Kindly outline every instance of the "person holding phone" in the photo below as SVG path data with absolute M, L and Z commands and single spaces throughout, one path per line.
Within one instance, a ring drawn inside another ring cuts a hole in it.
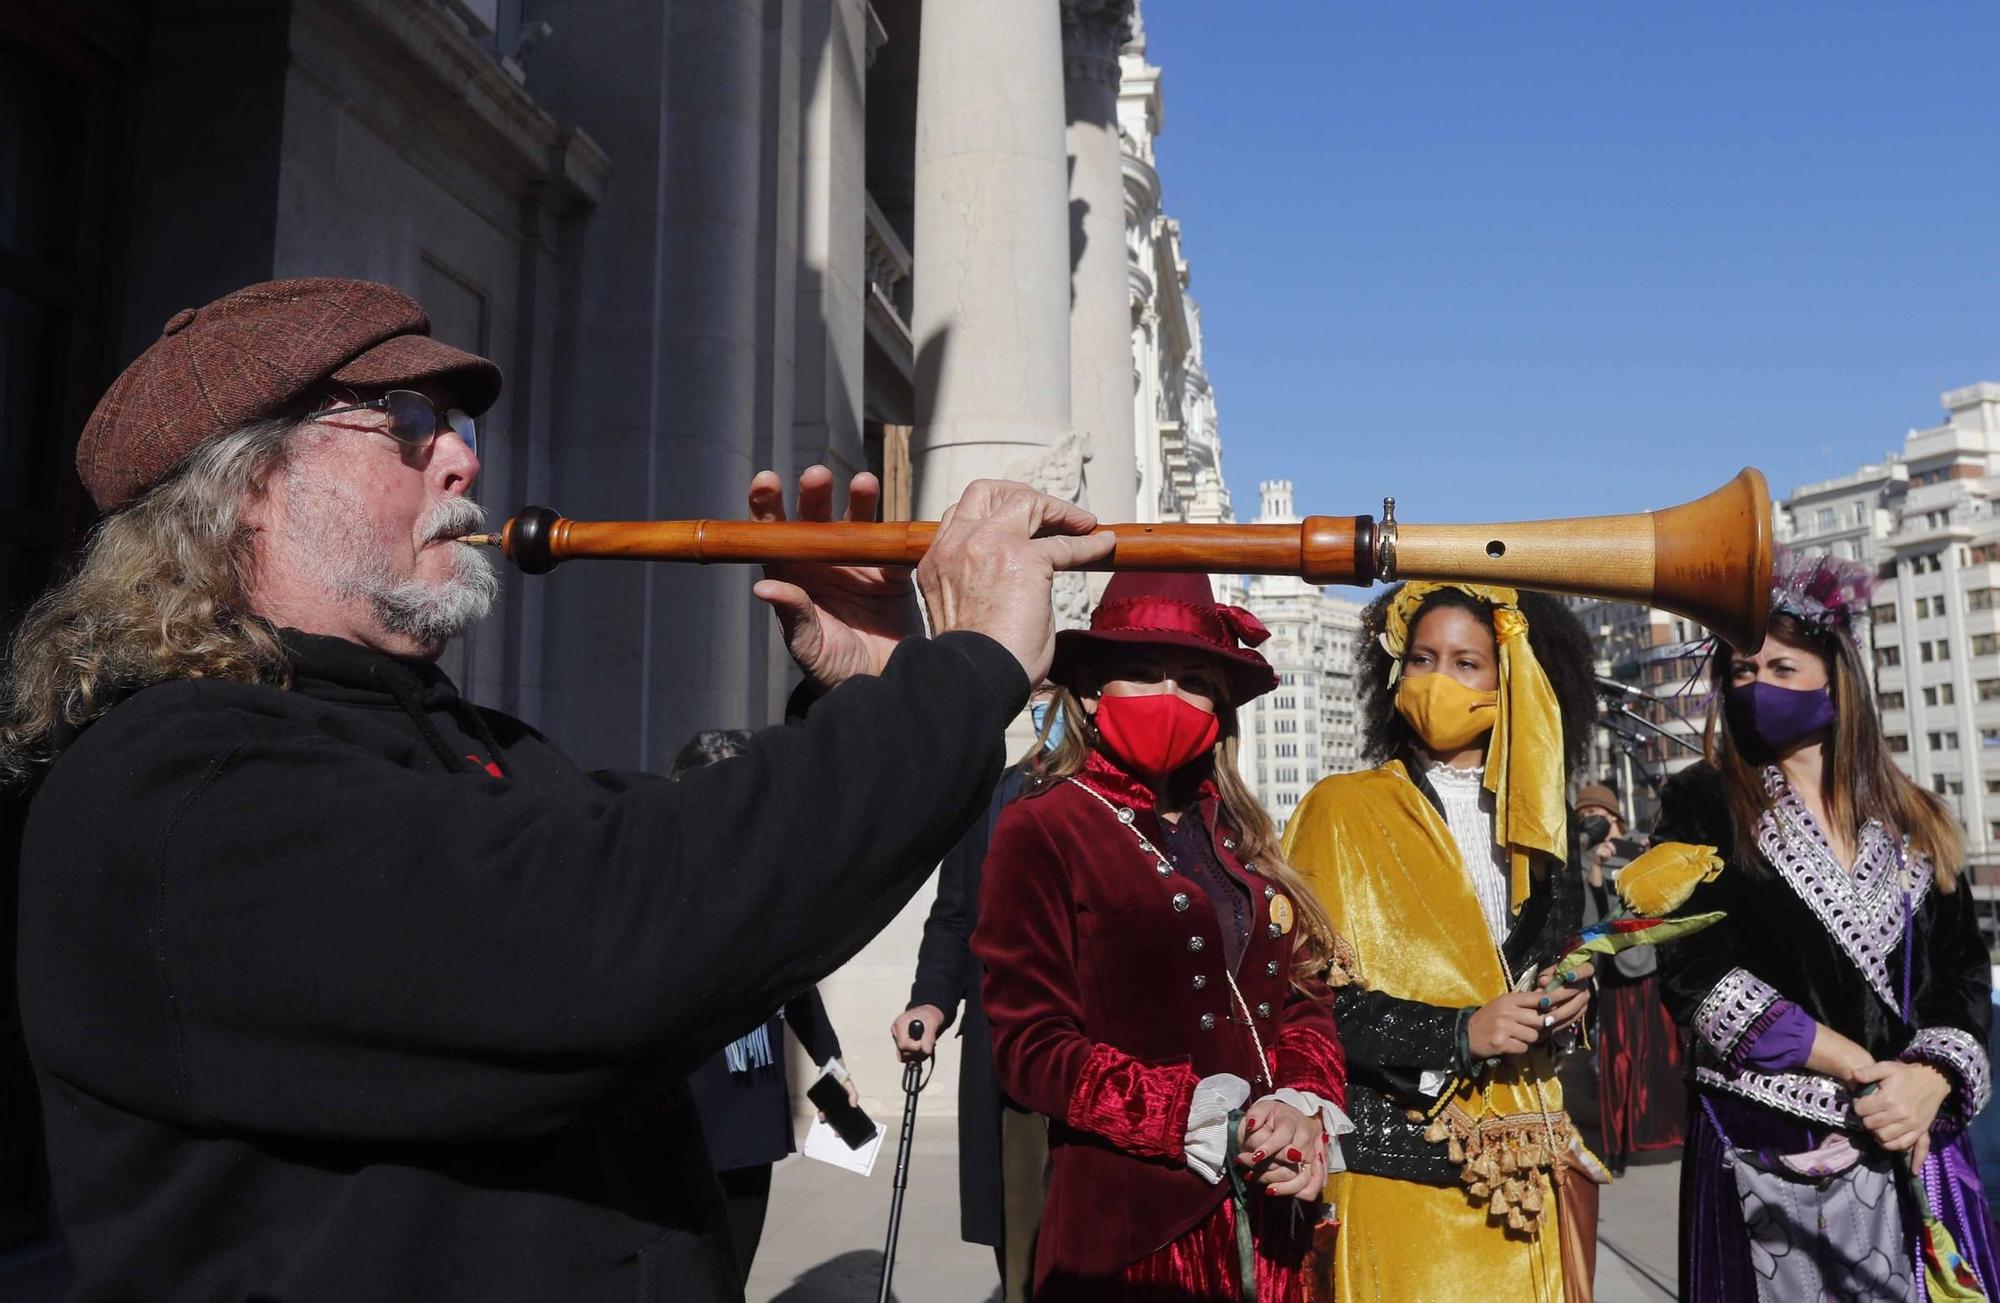
M 1254 647 L 1269 635 L 1249 612 L 1216 603 L 1202 574 L 1116 574 L 1086 629 L 1060 632 L 1051 674 L 1065 728 L 1060 744 L 1031 765 L 1030 791 L 1000 811 L 983 874 L 973 949 L 985 968 L 984 999 L 999 1080 L 1009 1097 L 1049 1118 L 1050 1184 L 1041 1222 L 1032 1297 L 1042 1303 L 1239 1299 L 1250 1281 L 1262 1303 L 1294 1303 L 1307 1297 L 1303 1267 L 1327 1170 L 1341 1162 L 1332 1138 L 1346 1129 L 1344 1063 L 1322 974 L 1334 943 L 1324 915 L 1283 859 L 1270 821 L 1236 770 L 1238 705 L 1276 686 L 1276 674 Z
M 748 1032 L 734 1040 L 688 1076 L 711 1162 L 725 1194 L 728 1225 L 741 1277 L 747 1284 L 764 1226 L 770 1198 L 773 1165 L 794 1151 L 790 1088 L 782 1037 L 787 1027 L 849 1106 L 859 1106 L 859 1090 L 842 1062 L 840 1044 L 815 984 L 779 1008 Z M 684 744 L 670 768 L 672 777 L 746 753 L 752 739 L 748 730 L 699 731 Z
M 1676 775 L 1664 791 L 1658 838 L 1715 847 L 1726 865 L 1686 899 L 1684 912 L 1725 911 L 1726 919 L 1661 954 L 1667 1004 L 1695 1035 L 1694 1095 L 1681 1172 L 1681 1298 L 1706 1303 L 1773 1298 L 1915 1298 L 1926 1267 L 1913 1250 L 1920 1184 L 1981 1298 L 2000 1293 L 2000 1254 L 1965 1128 L 1990 1098 L 1991 969 L 1965 867 L 1963 838 L 1949 805 L 1902 774 L 1885 745 L 1856 623 L 1869 612 L 1870 571 L 1823 554 L 1780 555 L 1762 645 L 1712 648 L 1708 759 Z
M 1552 972 L 1579 920 L 1580 872 L 1568 863 L 1566 772 L 1585 750 L 1596 707 L 1591 644 L 1558 599 L 1508 588 L 1407 582 L 1366 609 L 1360 682 L 1366 747 L 1379 767 L 1322 779 L 1289 820 L 1285 851 L 1324 903 L 1343 942 L 1334 1011 L 1352 1070 L 1348 1169 L 1330 1184 L 1343 1229 L 1316 1267 L 1321 1288 L 1346 1303 L 1471 1298 L 1519 1303 L 1589 1299 L 1587 1259 L 1566 1283 L 1565 1233 L 1594 1251 L 1594 1185 L 1570 1172 L 1575 1130 L 1565 1110 L 1551 1047 L 1586 1015 L 1591 966 Z M 1558 1208 L 1559 1184 L 1580 1202 L 1572 1219 Z

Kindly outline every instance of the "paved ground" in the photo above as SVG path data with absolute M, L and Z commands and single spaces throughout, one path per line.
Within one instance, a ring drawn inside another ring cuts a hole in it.
M 895 1159 L 892 1137 L 869 1179 L 795 1156 L 778 1166 L 765 1234 L 748 1291 L 750 1303 L 872 1303 L 876 1299 Z M 900 1303 L 982 1303 L 999 1298 L 992 1252 L 959 1240 L 955 1124 L 949 1117 L 924 1117 L 918 1125 L 894 1284 Z M 1669 1154 L 1633 1168 L 1604 1192 L 1596 1296 L 1598 1303 L 1653 1303 L 1674 1298 L 1678 1162 Z M 0 1298 L 15 1303 L 52 1303 L 61 1297 L 65 1273 L 58 1249 L 44 1246 L 0 1256 Z
M 794 1156 L 776 1169 L 769 1218 L 748 1291 L 750 1303 L 871 1303 L 876 1297 L 892 1184 L 894 1157 L 892 1135 L 871 1178 L 864 1178 Z M 894 1296 L 903 1303 L 984 1303 L 999 1296 L 991 1250 L 959 1241 L 955 1132 L 951 1120 L 924 1118 L 919 1123 L 894 1277 Z M 1599 1303 L 1656 1303 L 1674 1298 L 1678 1163 L 1672 1155 L 1631 1168 L 1603 1194 L 1596 1298 Z

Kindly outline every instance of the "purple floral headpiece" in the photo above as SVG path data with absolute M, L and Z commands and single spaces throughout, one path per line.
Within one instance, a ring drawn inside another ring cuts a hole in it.
M 1779 547 L 1774 557 L 1771 604 L 1773 613 L 1782 611 L 1825 633 L 1853 634 L 1857 620 L 1867 617 L 1875 576 L 1866 566 L 1819 552 L 1805 552 Z

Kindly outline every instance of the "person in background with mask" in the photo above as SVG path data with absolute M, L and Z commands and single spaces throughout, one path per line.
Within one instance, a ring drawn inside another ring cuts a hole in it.
M 1047 1184 L 1047 1120 L 1008 1098 L 994 1073 L 990 1032 L 980 995 L 983 973 L 971 947 L 983 866 L 999 811 L 1021 794 L 1027 767 L 1044 751 L 1059 748 L 1066 734 L 1052 685 L 1043 684 L 1028 705 L 1037 738 L 1028 756 L 1002 773 L 984 818 L 970 829 L 940 865 L 937 896 L 926 919 L 908 1008 L 891 1021 L 890 1036 L 904 1062 L 929 1059 L 941 1034 L 957 1020 L 962 1045 L 958 1080 L 959 1182 L 962 1239 L 994 1248 L 1003 1303 L 1025 1303 L 1032 1275 L 1036 1235 Z M 922 1024 L 919 1036 L 910 1035 L 912 1021 Z
M 1661 954 L 1667 1005 L 1695 1034 L 1695 1088 L 1681 1175 L 1681 1298 L 1715 1303 L 1771 1298 L 1915 1298 L 1924 1267 L 1913 1246 L 1915 1195 L 1904 1165 L 1911 1164 L 1985 1298 L 2000 1290 L 1991 1220 L 1963 1128 L 1989 1099 L 1990 966 L 1970 889 L 1959 882 L 1965 860 L 1960 832 L 1946 804 L 1898 771 L 1884 744 L 1854 623 L 1868 611 L 1869 572 L 1819 554 L 1780 555 L 1762 646 L 1714 649 L 1710 678 L 1720 710 L 1710 718 L 1707 762 L 1683 771 L 1665 788 L 1657 838 L 1716 847 L 1727 866 L 1688 897 L 1683 912 L 1727 911 L 1726 920 Z
M 1683 1049 L 1680 1031 L 1662 1003 L 1657 969 L 1659 952 L 1654 946 L 1637 946 L 1612 956 L 1598 972 L 1594 1063 L 1600 1151 L 1614 1173 L 1622 1174 L 1632 1153 L 1678 1148 L 1684 1137 Z M 1643 847 L 1643 840 L 1629 836 L 1618 796 L 1604 784 L 1590 783 L 1578 789 L 1575 812 L 1585 873 L 1584 922 L 1587 926 L 1622 913 L 1614 887 L 1618 873 Z
M 1333 941 L 1324 916 L 1279 854 L 1276 831 L 1237 773 L 1237 706 L 1275 686 L 1278 678 L 1254 647 L 1269 635 L 1248 611 L 1216 604 L 1202 574 L 1116 574 L 1086 629 L 1061 632 L 1051 673 L 1065 726 L 1061 744 L 1033 764 L 1031 791 L 1000 812 L 983 878 L 973 950 L 985 967 L 984 999 L 999 1080 L 1010 1097 L 1048 1117 L 1051 1171 L 1031 1296 L 1041 1303 L 1238 1300 L 1297 1303 L 1306 1297 L 1303 1267 L 1336 1134 L 1344 1129 L 1345 1072 L 1322 972 Z
M 1591 648 L 1584 631 L 1556 599 L 1508 588 L 1410 582 L 1379 599 L 1364 612 L 1365 658 L 1360 673 L 1366 752 L 1380 767 L 1321 780 L 1287 825 L 1285 853 L 1323 903 L 1344 946 L 1337 957 L 1335 1017 L 1349 1056 L 1354 1133 L 1344 1142 L 1348 1168 L 1328 1185 L 1344 1225 L 1314 1270 L 1322 1293 L 1349 1303 L 1468 1298 L 1533 1301 L 1589 1299 L 1588 1263 L 1567 1283 L 1564 1258 L 1561 1227 L 1555 1185 L 1577 1142 L 1556 1078 L 1552 1042 L 1586 1015 L 1591 967 L 1550 971 L 1579 922 L 1580 871 L 1569 862 L 1565 771 L 1583 755 L 1596 706 Z

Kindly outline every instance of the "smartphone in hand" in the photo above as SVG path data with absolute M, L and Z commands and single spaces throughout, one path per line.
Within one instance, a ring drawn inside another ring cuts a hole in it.
M 819 1077 L 807 1091 L 807 1097 L 824 1115 L 827 1122 L 850 1149 L 859 1149 L 871 1141 L 877 1133 L 877 1124 L 858 1106 L 849 1102 L 844 1084 L 830 1072 Z

